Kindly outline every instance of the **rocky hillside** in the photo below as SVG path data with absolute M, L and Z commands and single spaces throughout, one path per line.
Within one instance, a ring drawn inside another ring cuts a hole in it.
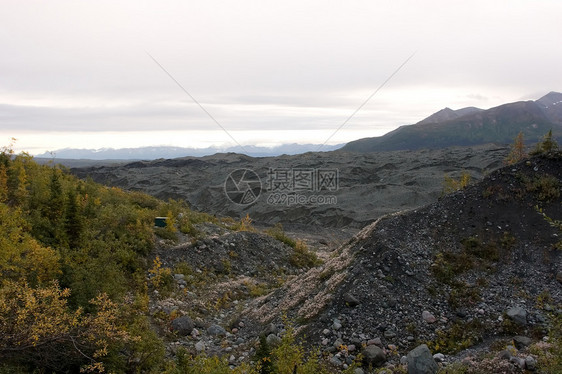
M 167 160 L 144 161 L 120 165 L 72 169 L 72 173 L 81 178 L 91 177 L 96 182 L 129 190 L 142 191 L 163 199 L 173 198 L 184 199 L 195 209 L 219 215 L 240 218 L 248 214 L 256 221 L 267 224 L 282 223 L 287 227 L 296 223 L 320 227 L 344 227 L 361 228 L 384 214 L 425 205 L 436 200 L 442 194 L 444 174 L 455 177 L 465 170 L 475 180 L 481 179 L 483 175 L 501 166 L 509 148 L 504 146 L 486 145 L 477 147 L 457 147 L 439 150 L 422 150 L 407 152 L 382 152 L 375 154 L 358 154 L 342 152 L 309 153 L 292 156 L 257 158 L 236 154 L 221 154 L 199 158 L 191 157 Z M 306 195 L 316 194 L 336 196 L 337 204 L 275 204 L 275 191 L 268 190 L 269 171 L 294 169 L 316 170 L 326 169 L 338 171 L 338 187 L 335 191 L 309 192 L 297 192 Z M 256 172 L 261 181 L 262 190 L 257 201 L 248 205 L 238 205 L 229 200 L 224 190 L 225 182 L 229 174 L 238 169 L 250 169 Z
M 562 158 L 559 153 L 556 157 L 538 157 L 495 171 L 478 183 L 444 197 L 422 208 L 384 216 L 360 232 L 355 238 L 332 253 L 324 264 L 289 280 L 277 291 L 252 301 L 242 313 L 246 328 L 242 333 L 250 335 L 259 333 L 261 326 L 282 325 L 281 314 L 286 312 L 290 319 L 298 322 L 311 344 L 320 346 L 330 356 L 334 365 L 341 366 L 365 346 L 373 352 L 362 351 L 378 365 L 398 364 L 407 352 L 421 343 L 427 343 L 433 353 L 443 353 L 437 359 L 449 362 L 479 350 L 500 351 L 510 344 L 515 335 L 517 347 L 503 356 L 526 356 L 516 351 L 545 336 L 551 317 L 561 313 L 562 293 L 561 218 Z M 513 357 L 513 368 L 526 365 L 524 359 Z
M 535 101 L 524 101 L 506 104 L 486 110 L 478 110 L 474 108 L 466 108 L 456 111 L 447 108 L 440 111 L 414 125 L 403 126 L 380 137 L 366 138 L 350 142 L 342 148 L 343 151 L 358 152 L 374 152 L 396 150 L 412 150 L 424 148 L 443 148 L 453 146 L 463 146 L 490 143 L 509 144 L 521 130 L 526 138 L 531 143 L 539 141 L 543 135 L 552 128 L 555 137 L 562 138 L 562 94 L 552 92 Z

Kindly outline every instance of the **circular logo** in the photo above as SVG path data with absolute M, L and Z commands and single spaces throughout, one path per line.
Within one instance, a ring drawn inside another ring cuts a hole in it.
M 251 204 L 257 200 L 261 192 L 262 188 L 261 181 L 258 175 L 252 169 L 238 169 L 231 172 L 227 177 L 224 184 L 224 191 L 231 202 L 241 205 L 247 205 Z

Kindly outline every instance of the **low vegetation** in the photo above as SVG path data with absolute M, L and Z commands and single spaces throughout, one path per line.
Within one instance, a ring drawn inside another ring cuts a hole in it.
M 0 359 L 2 371 L 31 372 L 39 368 L 47 372 L 96 371 L 152 370 L 164 362 L 163 345 L 150 328 L 146 314 L 147 307 L 146 256 L 154 246 L 153 219 L 167 204 L 141 193 L 127 193 L 119 189 L 103 187 L 90 181 L 79 181 L 57 166 L 40 166 L 26 153 L 15 155 L 8 146 L 0 151 L 0 218 L 2 234 L 0 238 L 0 326 Z
M 290 256 L 289 261 L 293 266 L 300 268 L 309 268 L 320 265 L 322 261 L 317 256 L 315 252 L 309 249 L 305 242 L 301 240 L 295 240 L 286 235 L 281 224 L 276 224 L 275 226 L 265 231 L 269 235 L 294 249 Z
M 444 175 L 443 188 L 443 194 L 447 194 L 463 189 L 469 185 L 471 178 L 470 174 L 465 171 L 456 179 L 448 175 Z
M 523 132 L 519 132 L 519 133 L 515 139 L 513 144 L 511 146 L 510 152 L 504 161 L 507 165 L 511 165 L 521 161 L 528 156 L 525 149 L 524 139 Z

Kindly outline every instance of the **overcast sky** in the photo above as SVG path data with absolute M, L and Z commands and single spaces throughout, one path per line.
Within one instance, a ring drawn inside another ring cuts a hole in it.
M 559 44 L 562 33 L 562 1 L 353 1 L 263 1 L 200 1 L 48 1 L 0 0 L 0 145 L 7 145 L 12 137 L 18 138 L 15 149 L 36 153 L 68 147 L 77 148 L 128 147 L 154 145 L 197 146 L 234 144 L 231 138 L 152 60 L 149 54 L 178 82 L 241 144 L 322 143 L 412 54 L 416 55 L 329 141 L 332 145 L 363 137 L 381 135 L 401 125 L 412 124 L 446 106 L 456 109 L 468 106 L 487 108 L 511 101 L 537 99 L 550 91 L 562 91 L 562 49 Z

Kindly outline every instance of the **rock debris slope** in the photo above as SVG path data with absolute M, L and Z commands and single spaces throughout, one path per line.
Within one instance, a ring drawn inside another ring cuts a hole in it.
M 94 181 L 107 185 L 145 192 L 162 199 L 186 199 L 194 209 L 214 214 L 239 218 L 249 214 L 254 221 L 266 224 L 274 224 L 280 222 L 284 225 L 297 223 L 325 227 L 352 227 L 358 230 L 382 215 L 401 210 L 422 206 L 436 200 L 441 194 L 444 173 L 455 176 L 464 171 L 470 173 L 473 179 L 479 180 L 487 173 L 500 167 L 509 150 L 506 146 L 486 145 L 475 147 L 460 147 L 447 149 L 391 152 L 381 152 L 370 154 L 358 154 L 342 152 L 322 152 L 288 156 L 257 158 L 236 154 L 220 154 L 199 158 L 192 157 L 168 160 L 141 161 L 123 165 L 72 169 L 73 173 L 81 178 L 91 177 Z M 337 204 L 320 205 L 316 204 L 301 205 L 272 204 L 267 200 L 271 193 L 267 191 L 268 171 L 294 168 L 309 169 L 339 169 L 339 189 L 333 192 L 320 194 L 336 195 Z M 253 169 L 259 175 L 264 189 L 256 202 L 250 205 L 237 205 L 228 200 L 224 190 L 224 184 L 228 175 L 236 169 Z
M 562 302 L 562 259 L 559 248 L 561 237 L 560 227 L 547 219 L 560 220 L 562 216 L 560 192 L 562 184 L 562 158 L 558 157 L 538 157 L 494 171 L 481 182 L 449 195 L 423 208 L 385 216 L 364 229 L 352 240 L 338 249 L 324 264 L 290 280 L 281 289 L 253 301 L 243 313 L 247 326 L 263 326 L 271 322 L 279 323 L 282 312 L 299 323 L 309 340 L 334 354 L 340 346 L 378 345 L 386 350 L 388 360 L 396 360 L 421 343 L 427 342 L 432 350 L 452 354 L 480 343 L 489 344 L 496 339 L 511 339 L 515 334 L 539 338 L 544 336 L 550 313 Z

